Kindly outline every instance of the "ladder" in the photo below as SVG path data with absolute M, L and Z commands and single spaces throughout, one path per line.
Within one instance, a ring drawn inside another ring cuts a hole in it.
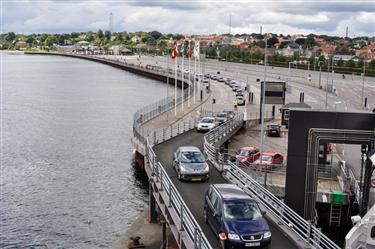
M 331 204 L 330 217 L 330 226 L 340 226 L 341 221 L 342 205 L 339 205 Z

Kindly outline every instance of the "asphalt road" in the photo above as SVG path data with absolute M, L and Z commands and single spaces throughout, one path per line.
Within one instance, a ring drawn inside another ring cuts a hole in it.
M 202 151 L 203 147 L 203 137 L 204 135 L 193 130 L 180 135 L 157 146 L 154 149 L 159 160 L 162 164 L 187 205 L 201 227 L 204 233 L 214 248 L 220 248 L 219 241 L 208 225 L 204 222 L 203 217 L 204 196 L 210 184 L 225 183 L 225 180 L 214 167 L 210 165 L 210 178 L 207 182 L 197 183 L 182 182 L 178 180 L 176 172 L 172 166 L 172 160 L 174 151 L 180 146 L 186 145 L 199 147 Z M 269 223 L 272 234 L 272 242 L 269 248 L 287 249 L 295 247 L 279 230 L 270 223 Z

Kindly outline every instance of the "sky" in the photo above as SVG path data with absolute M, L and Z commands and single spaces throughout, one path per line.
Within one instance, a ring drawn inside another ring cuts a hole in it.
M 109 30 L 110 13 L 113 13 L 113 31 L 117 32 L 124 31 L 132 32 L 139 31 L 151 31 L 156 30 L 162 33 L 202 34 L 221 34 L 231 32 L 231 34 L 241 33 L 259 33 L 260 25 L 265 33 L 300 34 L 307 34 L 311 33 L 341 36 L 345 36 L 346 27 L 349 27 L 349 37 L 368 36 L 375 36 L 375 0 L 343 0 L 339 1 L 331 0 L 282 0 L 224 1 L 220 0 L 212 1 L 143 0 L 100 0 L 1 0 L 1 33 L 12 32 L 25 34 L 38 33 L 65 33 L 86 31 Z

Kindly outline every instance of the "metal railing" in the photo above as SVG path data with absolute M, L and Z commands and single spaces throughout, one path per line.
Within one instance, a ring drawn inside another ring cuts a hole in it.
M 282 224 L 288 227 L 306 243 L 314 248 L 329 249 L 338 249 L 340 248 L 311 223 L 305 220 L 283 202 L 274 195 L 255 180 L 234 163 L 229 161 L 220 151 L 220 149 L 215 147 L 214 144 L 226 135 L 231 130 L 242 125 L 242 119 L 234 119 L 216 128 L 204 136 L 204 150 L 209 161 L 220 171 L 225 171 L 230 181 L 238 185 L 246 192 L 254 198 L 260 203 Z
M 151 173 L 150 177 L 156 185 L 159 193 L 164 192 L 158 196 L 163 197 L 163 201 L 167 206 L 168 211 L 162 210 L 164 217 L 170 216 L 175 227 L 174 231 L 180 234 L 183 233 L 183 236 L 179 236 L 186 248 L 203 249 L 213 249 L 208 241 L 199 225 L 181 196 L 169 177 L 163 166 L 158 160 L 152 146 L 156 145 L 194 128 L 197 120 L 191 117 L 185 118 L 178 122 L 163 128 L 150 131 L 144 129 L 142 125 L 146 122 L 174 108 L 174 97 L 168 97 L 154 103 L 146 106 L 137 111 L 134 115 L 133 131 L 134 137 L 144 144 L 145 148 L 145 159 L 146 165 Z M 182 102 L 181 94 L 177 100 L 177 105 Z M 193 86 L 190 91 L 194 91 Z M 187 94 L 188 89 L 184 90 Z
M 175 187 L 161 163 L 157 159 L 156 155 L 152 148 L 152 146 L 147 139 L 146 146 L 146 159 L 149 163 L 150 168 L 152 173 L 151 175 L 154 181 L 154 182 L 158 183 L 159 192 L 163 191 L 165 194 L 163 201 L 168 208 L 174 210 L 174 212 L 169 212 L 169 216 L 173 219 L 179 233 L 184 232 L 185 236 L 181 236 L 185 239 L 187 238 L 191 241 L 184 242 L 185 248 L 204 249 L 213 249 L 201 229 L 199 225 L 190 211 L 178 191 Z

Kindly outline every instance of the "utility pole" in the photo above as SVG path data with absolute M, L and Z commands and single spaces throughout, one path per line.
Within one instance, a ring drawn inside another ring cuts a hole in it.
M 362 88 L 361 103 L 361 107 L 364 107 L 364 89 L 365 73 L 365 61 L 363 66 L 362 81 Z

